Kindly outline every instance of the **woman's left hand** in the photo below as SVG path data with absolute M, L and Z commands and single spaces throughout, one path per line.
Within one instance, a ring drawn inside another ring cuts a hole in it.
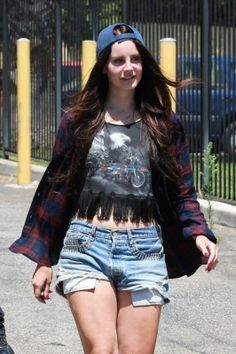
M 209 272 L 215 268 L 218 262 L 218 246 L 207 238 L 207 237 L 203 235 L 199 235 L 194 237 L 195 238 L 196 246 L 201 252 L 203 256 L 203 263 L 205 263 L 206 264 L 205 269 L 206 272 Z

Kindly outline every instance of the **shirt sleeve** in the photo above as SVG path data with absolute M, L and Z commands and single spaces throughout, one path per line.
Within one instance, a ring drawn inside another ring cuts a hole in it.
M 178 193 L 174 193 L 174 199 L 172 195 L 172 204 L 176 214 L 183 228 L 183 236 L 187 238 L 198 235 L 204 235 L 216 243 L 216 239 L 213 233 L 209 228 L 203 213 L 201 212 L 199 202 L 198 203 L 195 187 L 193 181 L 192 166 L 191 168 L 189 148 L 185 133 L 180 119 L 174 115 L 173 120 L 175 143 L 173 146 L 174 153 L 180 168 L 180 183 Z
M 71 216 L 71 202 L 70 198 L 66 197 L 64 191 L 64 185 L 61 183 L 57 183 L 57 188 L 53 187 L 50 178 L 57 174 L 59 170 L 63 173 L 67 168 L 70 153 L 72 145 L 72 121 L 70 116 L 66 114 L 62 117 L 53 148 L 52 158 L 42 178 L 36 191 L 29 209 L 23 229 L 19 239 L 18 239 L 8 248 L 15 253 L 20 253 L 39 264 L 48 265 L 56 264 L 58 256 L 63 240 L 66 228 Z

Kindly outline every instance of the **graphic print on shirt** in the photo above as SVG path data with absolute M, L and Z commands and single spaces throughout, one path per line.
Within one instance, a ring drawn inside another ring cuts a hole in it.
M 85 187 L 87 191 L 91 190 L 98 193 L 103 192 L 107 194 L 113 193 L 119 195 L 147 196 L 151 194 L 151 176 L 148 153 L 147 149 L 144 145 L 144 141 L 140 140 L 140 124 L 135 124 L 128 126 L 121 126 L 108 124 L 103 129 L 95 138 L 88 155 L 86 164 L 87 172 L 87 177 Z

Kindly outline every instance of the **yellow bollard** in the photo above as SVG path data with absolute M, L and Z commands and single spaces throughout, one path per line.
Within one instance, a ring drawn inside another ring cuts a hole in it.
M 173 38 L 164 38 L 160 40 L 160 66 L 163 73 L 168 79 L 175 81 L 176 79 L 176 40 Z M 169 87 L 172 95 L 172 109 L 175 113 L 176 109 L 176 89 L 172 87 Z
M 17 102 L 18 124 L 18 145 L 17 149 L 18 161 L 18 184 L 25 185 L 31 183 L 31 123 L 31 107 L 30 84 L 30 42 L 27 38 L 22 38 L 17 41 Z
M 96 62 L 96 41 L 90 40 L 85 40 L 83 41 L 82 42 L 82 69 L 81 73 L 82 83 L 82 88 L 84 87 L 88 79 L 90 74 L 93 67 Z

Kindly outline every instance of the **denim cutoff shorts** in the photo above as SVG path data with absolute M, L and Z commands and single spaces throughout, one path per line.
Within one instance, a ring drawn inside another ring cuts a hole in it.
M 168 278 L 160 226 L 126 229 L 112 229 L 100 227 L 77 220 L 72 220 L 65 237 L 63 246 L 60 255 L 56 280 L 56 290 L 59 294 L 64 296 L 69 293 L 82 290 L 90 290 L 96 288 L 96 280 L 103 280 L 111 282 L 116 290 L 131 291 L 132 304 L 135 306 L 158 305 L 162 305 L 169 302 L 168 295 Z

